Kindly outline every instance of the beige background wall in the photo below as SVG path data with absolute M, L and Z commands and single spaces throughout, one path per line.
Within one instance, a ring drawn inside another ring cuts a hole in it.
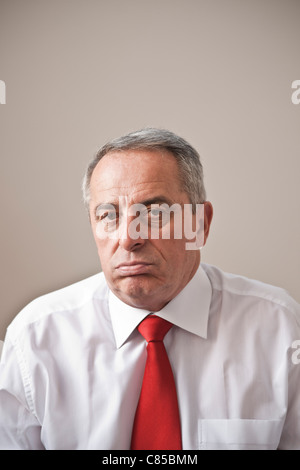
M 0 105 L 1 204 L 1 295 L 0 338 L 4 337 L 6 326 L 24 305 L 37 296 L 93 274 L 99 270 L 97 255 L 81 199 L 80 184 L 86 165 L 98 147 L 111 138 L 148 125 L 166 127 L 188 139 L 202 154 L 208 197 L 214 205 L 215 215 L 208 244 L 202 252 L 204 261 L 218 265 L 225 270 L 246 275 L 286 288 L 299 301 L 300 258 L 299 253 L 300 227 L 299 214 L 300 106 L 291 102 L 291 83 L 300 77 L 299 47 L 300 41 L 300 0 L 0 0 L 0 79 L 6 82 L 6 105 Z

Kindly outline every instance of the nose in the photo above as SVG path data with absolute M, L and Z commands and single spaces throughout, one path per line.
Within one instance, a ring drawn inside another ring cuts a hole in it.
M 142 232 L 140 227 L 135 222 L 136 219 L 133 217 L 127 217 L 127 219 L 123 221 L 122 225 L 119 229 L 119 246 L 128 251 L 135 251 L 141 248 L 146 242 L 146 237 Z

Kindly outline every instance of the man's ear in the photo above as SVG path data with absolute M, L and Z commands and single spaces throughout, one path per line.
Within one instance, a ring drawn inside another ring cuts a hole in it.
M 203 246 L 204 246 L 208 237 L 212 220 L 213 216 L 213 208 L 212 204 L 208 201 L 205 201 L 204 204 L 204 241 Z

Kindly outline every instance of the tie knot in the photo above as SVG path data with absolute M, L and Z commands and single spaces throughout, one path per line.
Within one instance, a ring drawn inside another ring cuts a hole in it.
M 173 324 L 155 315 L 149 315 L 138 325 L 138 329 L 141 334 L 147 342 L 163 341 L 164 337 L 173 325 Z

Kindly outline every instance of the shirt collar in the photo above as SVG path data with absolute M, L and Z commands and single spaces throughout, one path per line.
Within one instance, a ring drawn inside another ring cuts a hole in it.
M 200 264 L 196 273 L 184 289 L 161 310 L 154 314 L 169 321 L 175 325 L 201 337 L 206 338 L 207 332 L 208 318 L 212 292 L 211 284 L 206 274 Z M 117 348 L 120 348 L 138 325 L 150 312 L 147 310 L 131 307 L 123 302 L 109 290 L 109 307 Z

